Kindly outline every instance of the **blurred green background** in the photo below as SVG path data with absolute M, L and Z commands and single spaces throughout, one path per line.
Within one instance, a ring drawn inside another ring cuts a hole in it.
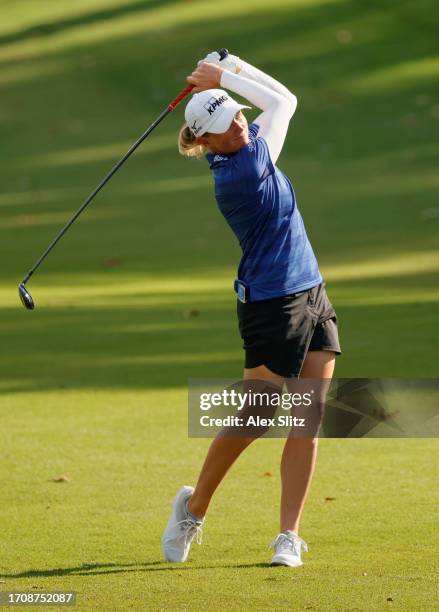
M 185 78 L 206 53 L 222 46 L 279 79 L 297 95 L 299 103 L 278 165 L 293 181 L 300 209 L 339 318 L 343 355 L 337 362 L 336 375 L 343 377 L 436 377 L 438 373 L 438 195 L 439 57 L 437 53 L 438 12 L 432 0 L 387 2 L 351 0 L 194 1 L 138 0 L 1 0 L 0 5 L 0 88 L 1 170 L 0 201 L 1 307 L 0 398 L 4 476 L 10 484 L 2 500 L 8 548 L 0 565 L 9 577 L 21 572 L 29 587 L 35 580 L 30 568 L 41 568 L 46 586 L 86 562 L 85 543 L 95 543 L 88 529 L 100 529 L 110 515 L 96 514 L 97 505 L 112 510 L 108 495 L 132 501 L 125 536 L 108 548 L 109 563 L 124 554 L 127 540 L 145 537 L 143 508 L 148 505 L 150 558 L 159 559 L 157 544 L 169 501 L 182 480 L 195 477 L 207 444 L 185 438 L 186 391 L 188 378 L 240 377 L 243 363 L 232 285 L 239 256 L 238 244 L 216 209 L 207 162 L 185 160 L 177 154 L 176 141 L 184 104 L 169 116 L 116 175 L 53 252 L 28 285 L 37 305 L 35 312 L 24 311 L 18 299 L 17 284 L 64 223 L 117 160 L 185 85 Z M 345 460 L 359 468 L 368 464 L 361 452 L 396 463 L 401 449 L 389 441 L 345 442 Z M 61 562 L 60 551 L 42 558 L 41 551 L 54 525 L 62 529 L 69 556 Z M 171 594 L 166 570 L 153 605 L 184 606 L 184 587 Z M 250 471 L 263 458 L 273 462 L 275 443 L 263 441 L 263 452 L 251 449 L 236 470 Z M 404 452 L 422 456 L 421 449 L 438 449 L 434 440 L 404 445 Z M 69 472 L 71 482 L 60 491 L 50 480 L 57 472 Z M 25 553 L 13 544 L 27 535 L 36 538 Z M 45 521 L 46 505 L 61 509 L 51 526 Z M 336 444 L 324 441 L 329 464 L 340 451 Z M 163 455 L 173 446 L 178 478 Z M 409 479 L 418 482 L 424 468 L 418 461 Z M 425 481 L 425 517 L 432 500 Z M 349 510 L 361 521 L 365 512 L 357 505 Z M 317 474 L 316 492 L 324 478 L 329 465 Z M 117 504 L 111 519 L 120 528 Z M 372 585 L 364 583 L 363 604 Z M 267 593 L 263 588 L 258 596 L 265 606 Z M 412 503 L 423 493 L 414 486 Z M 313 593 L 315 577 L 304 582 Z M 340 606 L 348 595 L 339 587 Z M 114 598 L 107 610 L 124 604 Z M 251 497 L 249 490 L 241 500 L 243 507 Z M 272 606 L 282 605 L 271 592 Z M 64 564 L 64 573 L 50 573 Z
M 176 135 L 183 118 L 183 105 L 165 121 L 98 197 L 29 284 L 38 308 L 33 314 L 20 309 L 15 286 L 65 221 L 111 167 L 184 85 L 185 78 L 205 52 L 223 46 L 280 79 L 296 93 L 299 103 L 279 165 L 293 180 L 299 205 L 339 317 L 344 354 L 336 368 L 339 376 L 436 376 L 438 274 L 437 139 L 439 110 L 435 29 L 429 3 L 300 2 L 205 3 L 195 2 L 88 2 L 3 2 L 0 62 L 2 148 L 1 245 L 3 258 L 1 292 L 3 349 L 2 373 L 4 389 L 56 388 L 61 381 L 69 387 L 182 385 L 190 374 L 236 376 L 242 369 L 242 351 L 235 321 L 232 283 L 239 258 L 239 247 L 216 209 L 207 162 L 188 162 L 176 153 Z

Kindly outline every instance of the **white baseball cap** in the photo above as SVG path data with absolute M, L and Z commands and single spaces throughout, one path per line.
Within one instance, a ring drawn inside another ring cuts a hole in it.
M 190 129 L 195 136 L 200 136 L 207 132 L 218 134 L 226 132 L 229 128 L 237 112 L 242 109 L 251 107 L 240 104 L 229 96 L 227 92 L 221 89 L 210 89 L 194 94 L 187 105 L 185 111 L 185 120 Z

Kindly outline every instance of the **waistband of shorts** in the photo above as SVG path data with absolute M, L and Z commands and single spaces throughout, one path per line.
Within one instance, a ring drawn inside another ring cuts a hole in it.
M 243 303 L 246 303 L 250 301 L 251 292 L 251 288 L 244 282 L 239 279 L 234 279 L 234 290 L 237 295 L 238 300 Z M 271 298 L 266 298 L 267 300 L 274 299 L 278 299 L 288 297 L 293 297 L 301 295 L 321 288 L 325 288 L 326 282 L 322 279 L 323 280 L 319 283 L 310 287 L 296 291 Z

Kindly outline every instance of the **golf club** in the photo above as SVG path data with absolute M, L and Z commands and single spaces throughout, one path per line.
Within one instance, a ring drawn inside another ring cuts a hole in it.
M 86 199 L 80 207 L 58 234 L 39 258 L 18 286 L 19 296 L 25 308 L 31 310 L 35 308 L 35 303 L 31 295 L 25 286 L 30 277 L 31 277 L 46 257 L 69 228 L 90 203 L 97 194 L 130 156 L 146 138 L 159 124 L 193 89 L 194 85 L 188 84 L 157 118 L 131 147 L 127 152 L 113 167 L 90 195 Z M 228 56 L 228 50 L 223 48 L 218 51 L 221 60 Z

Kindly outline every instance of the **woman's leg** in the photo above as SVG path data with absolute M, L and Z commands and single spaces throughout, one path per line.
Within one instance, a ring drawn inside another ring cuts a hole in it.
M 188 502 L 188 510 L 194 515 L 201 518 L 206 514 L 211 499 L 213 494 L 231 466 L 248 445 L 258 438 L 250 437 L 227 437 L 217 436 L 212 443 L 210 447 L 203 465 L 193 494 Z M 244 380 L 254 380 L 259 379 L 277 381 L 283 381 L 283 378 L 272 372 L 264 366 L 257 366 L 259 367 L 244 370 Z
M 298 533 L 301 515 L 309 489 L 316 462 L 318 438 L 292 437 L 286 439 L 281 462 L 281 484 L 282 488 L 281 499 L 280 527 L 282 532 L 292 530 Z M 328 351 L 309 351 L 305 360 L 299 377 L 303 378 L 328 379 L 327 388 L 329 385 L 329 381 L 332 377 L 335 365 L 335 353 Z

